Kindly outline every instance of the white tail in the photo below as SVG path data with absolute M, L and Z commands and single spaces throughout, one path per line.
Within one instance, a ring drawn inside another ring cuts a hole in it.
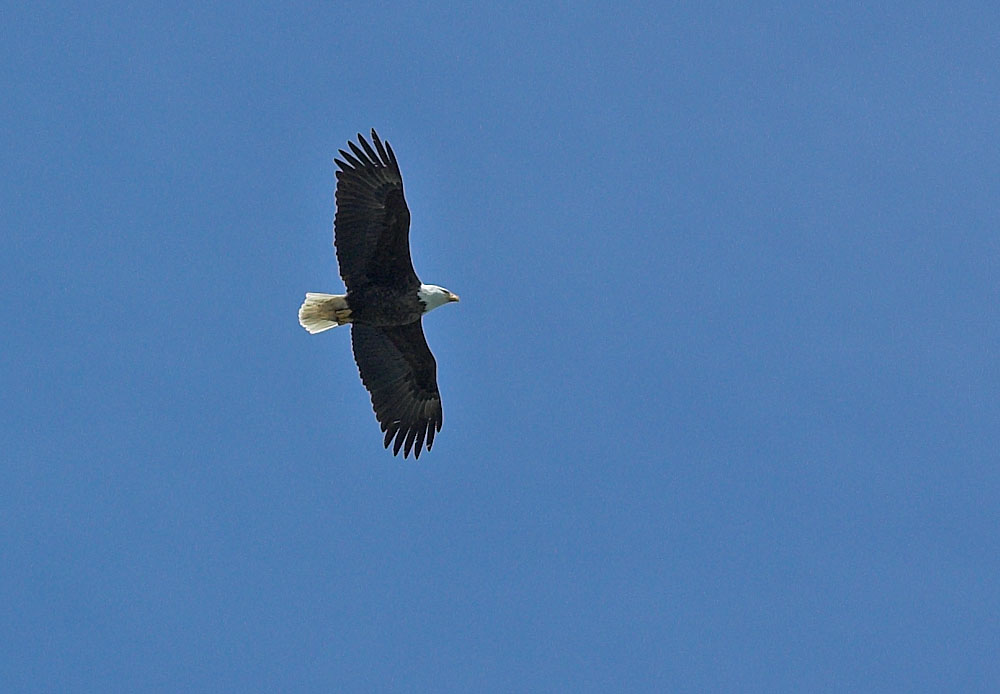
M 347 323 L 351 322 L 350 309 L 346 299 L 346 295 L 333 295 L 321 293 L 307 293 L 304 301 L 299 310 L 299 323 L 311 334 L 316 334 Z

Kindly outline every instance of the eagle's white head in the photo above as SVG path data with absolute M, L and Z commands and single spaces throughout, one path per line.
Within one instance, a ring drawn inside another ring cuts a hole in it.
M 435 285 L 428 285 L 422 284 L 418 290 L 418 297 L 425 306 L 424 313 L 427 313 L 436 308 L 447 303 L 459 301 L 459 296 L 442 287 Z

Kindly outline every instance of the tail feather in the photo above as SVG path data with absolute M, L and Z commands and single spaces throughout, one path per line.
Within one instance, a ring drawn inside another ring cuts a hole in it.
M 346 299 L 346 295 L 333 295 L 321 293 L 307 293 L 304 301 L 299 310 L 299 324 L 311 334 L 319 333 L 350 322 L 350 309 Z

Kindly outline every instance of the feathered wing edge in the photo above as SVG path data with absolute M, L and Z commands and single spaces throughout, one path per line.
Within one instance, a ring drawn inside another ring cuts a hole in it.
M 381 328 L 355 323 L 352 328 L 352 346 L 362 381 L 369 391 L 374 412 L 384 434 L 384 448 L 393 443 L 393 454 L 397 455 L 401 448 L 407 458 L 411 449 L 417 459 L 425 445 L 428 452 L 433 445 L 435 434 L 441 430 L 443 418 L 440 396 L 436 382 L 436 364 L 424 337 L 420 320 L 407 325 Z
M 393 453 L 396 456 L 402 447 L 406 459 L 412 447 L 415 458 L 418 460 L 425 442 L 427 451 L 431 450 L 436 432 L 440 431 L 443 421 L 439 400 L 437 403 L 425 402 L 421 411 L 419 405 L 414 405 L 407 414 L 406 419 L 394 420 L 390 422 L 380 422 L 380 426 L 384 433 L 384 446 L 387 450 L 394 438 Z M 437 413 L 431 411 L 436 403 Z M 411 423 L 405 425 L 406 420 Z
M 348 141 L 349 153 L 342 149 L 337 150 L 343 159 L 334 159 L 335 163 L 343 170 L 347 172 L 376 168 L 385 168 L 390 170 L 400 179 L 399 183 L 401 187 L 401 176 L 397 160 L 390 144 L 381 140 L 374 128 L 371 128 L 371 137 L 374 144 L 374 150 L 361 133 L 356 134 L 361 148 L 352 141 Z
M 346 149 L 339 150 L 340 157 L 333 159 L 338 167 L 336 192 L 335 243 L 340 273 L 349 291 L 355 286 L 371 282 L 378 284 L 420 284 L 412 264 L 409 243 L 410 212 L 406 204 L 401 175 L 396 157 L 389 143 L 382 141 L 372 128 L 373 146 L 359 133 L 358 144 L 349 140 Z

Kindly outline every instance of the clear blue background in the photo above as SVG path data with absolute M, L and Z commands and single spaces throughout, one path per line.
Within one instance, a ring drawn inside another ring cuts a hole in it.
M 1000 691 L 1000 290 L 1000 13 L 995 2 L 695 2 L 673 3 L 108 3 L 19 2 L 5 7 L 0 48 L 2 465 L 0 469 L 0 691 Z M 388 456 L 351 357 L 347 330 L 309 337 L 295 320 L 304 291 L 339 291 L 331 234 L 335 150 L 374 125 L 394 146 L 404 173 L 417 272 L 463 297 L 424 320 L 444 399 L 445 424 L 432 452 L 416 462 Z

